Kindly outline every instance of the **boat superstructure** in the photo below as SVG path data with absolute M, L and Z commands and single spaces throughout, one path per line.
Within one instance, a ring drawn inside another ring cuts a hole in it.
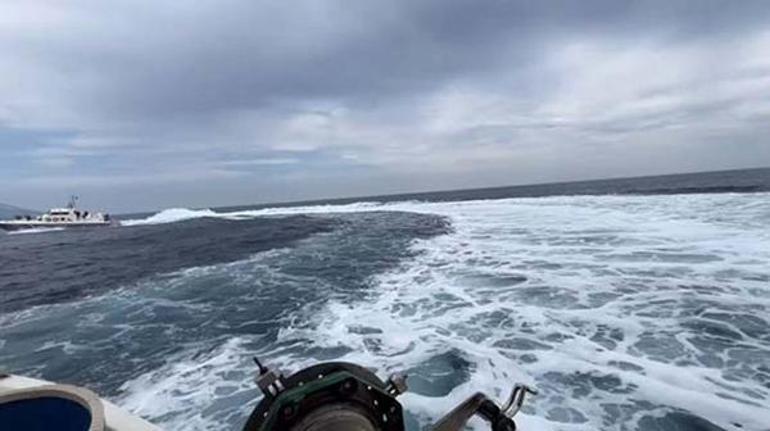
M 116 221 L 111 219 L 110 215 L 106 213 L 96 212 L 92 212 L 78 209 L 76 205 L 77 197 L 73 196 L 67 206 L 63 208 L 53 208 L 41 215 L 35 217 L 29 216 L 18 216 L 13 220 L 6 220 L 0 221 L 0 229 L 11 231 L 44 228 L 77 227 L 96 227 L 117 225 Z

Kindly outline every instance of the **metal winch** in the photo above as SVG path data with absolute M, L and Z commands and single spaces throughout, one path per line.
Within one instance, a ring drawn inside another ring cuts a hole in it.
M 393 374 L 385 382 L 368 369 L 352 363 L 338 362 L 321 363 L 301 370 L 287 377 L 264 366 L 255 358 L 259 371 L 255 379 L 264 397 L 251 414 L 243 431 L 405 431 L 403 409 L 396 397 L 407 390 L 406 375 Z M 527 394 L 536 394 L 535 390 L 525 385 L 517 384 L 513 388 L 507 401 L 502 407 L 480 392 L 473 395 L 457 406 L 432 427 L 432 431 L 462 431 L 470 418 L 477 415 L 486 420 L 493 431 L 516 431 L 516 426 L 513 418 L 521 408 Z

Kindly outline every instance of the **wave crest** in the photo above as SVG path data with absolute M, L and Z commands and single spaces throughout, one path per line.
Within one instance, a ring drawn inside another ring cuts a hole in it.
M 144 219 L 126 220 L 121 222 L 121 225 L 126 226 L 148 225 L 170 223 L 205 217 L 228 219 L 234 220 L 249 219 L 259 217 L 304 214 L 344 213 L 374 211 L 382 210 L 395 204 L 383 204 L 376 202 L 359 202 L 342 205 L 328 204 L 324 205 L 283 207 L 271 207 L 259 209 L 228 212 L 216 212 L 210 209 L 200 209 L 200 210 L 181 208 L 166 209 Z
M 216 217 L 218 214 L 209 209 L 196 210 L 183 208 L 173 208 L 164 210 L 144 219 L 127 220 L 121 222 L 122 225 L 127 226 L 148 225 L 170 223 L 193 219 L 207 217 Z

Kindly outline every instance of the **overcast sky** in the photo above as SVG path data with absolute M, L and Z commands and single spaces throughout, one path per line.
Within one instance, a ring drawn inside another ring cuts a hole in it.
M 185 206 L 198 207 L 331 197 L 761 166 L 770 166 L 770 1 L 446 1 L 384 1 L 128 0 L 124 1 L 2 0 L 0 12 L 0 202 L 41 209 L 64 202 L 70 193 L 80 193 L 84 206 L 129 211 Z

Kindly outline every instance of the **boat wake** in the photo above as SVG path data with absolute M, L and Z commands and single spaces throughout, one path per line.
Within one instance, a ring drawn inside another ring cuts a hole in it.
M 762 429 L 770 420 L 770 412 L 764 407 L 770 399 L 770 322 L 765 317 L 770 309 L 770 234 L 763 225 L 770 222 L 768 195 L 706 195 L 679 197 L 573 197 L 423 204 L 420 209 L 450 218 L 455 232 L 414 243 L 418 255 L 395 271 L 376 276 L 377 299 L 330 301 L 311 327 L 283 329 L 281 340 L 298 339 L 326 350 L 342 344 L 351 350 L 344 359 L 390 369 L 402 367 L 419 376 L 404 404 L 426 417 L 433 417 L 475 391 L 503 394 L 510 381 L 520 380 L 538 387 L 541 393 L 518 421 L 522 429 L 569 429 L 592 430 L 626 425 L 631 429 L 718 429 Z
M 210 209 L 204 209 L 198 210 L 182 208 L 173 208 L 169 209 L 163 210 L 149 217 L 142 219 L 137 219 L 121 220 L 121 226 L 134 226 L 170 223 L 200 218 L 211 217 L 216 217 L 219 215 Z
M 0 349 L 0 361 L 42 375 L 68 369 L 64 361 L 90 365 L 66 376 L 78 382 L 104 382 L 101 391 L 129 409 L 170 429 L 234 429 L 240 426 L 259 395 L 251 380 L 253 354 L 285 370 L 296 370 L 319 361 L 344 360 L 376 367 L 381 375 L 404 369 L 410 376 L 410 391 L 404 397 L 409 430 L 418 430 L 477 389 L 501 398 L 514 380 L 534 385 L 541 393 L 529 401 L 517 420 L 522 430 L 664 429 L 763 430 L 770 421 L 770 272 L 770 193 L 670 196 L 577 196 L 454 202 L 368 203 L 223 212 L 184 210 L 156 214 L 139 222 L 160 224 L 200 217 L 227 220 L 206 222 L 206 231 L 221 232 L 203 243 L 228 248 L 223 231 L 247 242 L 248 228 L 289 219 L 272 230 L 289 232 L 309 223 L 329 222 L 330 227 L 228 263 L 201 265 L 150 277 L 118 292 L 0 318 L 4 345 Z M 159 228 L 149 238 L 174 245 Z
M 357 296 L 328 294 L 330 299 L 291 311 L 273 341 L 233 338 L 196 360 L 175 360 L 128 385 L 126 403 L 151 417 L 163 416 L 161 405 L 173 405 L 191 414 L 186 403 L 206 405 L 208 397 L 197 388 L 212 384 L 233 399 L 246 399 L 249 386 L 223 376 L 241 374 L 255 348 L 263 357 L 287 369 L 298 369 L 319 360 L 344 360 L 375 366 L 382 373 L 407 369 L 412 390 L 403 397 L 412 430 L 417 430 L 478 389 L 501 397 L 512 381 L 523 381 L 541 389 L 517 421 L 522 429 L 565 430 L 594 430 L 599 428 L 757 430 L 770 422 L 770 413 L 764 407 L 770 398 L 768 362 L 770 355 L 770 321 L 764 318 L 770 309 L 769 234 L 765 229 L 770 213 L 767 195 L 743 195 L 634 196 L 559 197 L 447 203 L 399 203 L 272 209 L 216 215 L 226 218 L 305 213 L 326 214 L 369 211 L 400 211 L 442 215 L 452 221 L 452 233 L 415 241 L 410 248 L 414 255 L 395 269 L 370 276 L 371 295 Z M 184 414 L 172 422 L 179 425 L 200 419 Z M 293 260 L 293 252 L 286 251 L 281 260 Z M 201 430 L 213 424 L 202 421 Z M 174 396 L 181 387 L 185 396 Z M 220 377 L 208 376 L 214 369 Z
M 121 221 L 121 226 L 134 226 L 164 224 L 203 218 L 213 218 L 233 220 L 253 219 L 258 217 L 309 214 L 349 213 L 386 210 L 396 205 L 403 207 L 404 203 L 383 204 L 376 202 L 360 202 L 346 205 L 329 205 L 286 207 L 271 207 L 259 209 L 224 212 L 219 212 L 208 209 L 197 209 L 176 208 L 163 210 L 153 215 L 143 219 L 132 219 Z
M 15 231 L 7 232 L 8 235 L 16 235 L 27 234 L 42 233 L 62 231 L 66 229 L 62 227 L 53 227 L 51 228 L 36 228 L 24 229 Z

